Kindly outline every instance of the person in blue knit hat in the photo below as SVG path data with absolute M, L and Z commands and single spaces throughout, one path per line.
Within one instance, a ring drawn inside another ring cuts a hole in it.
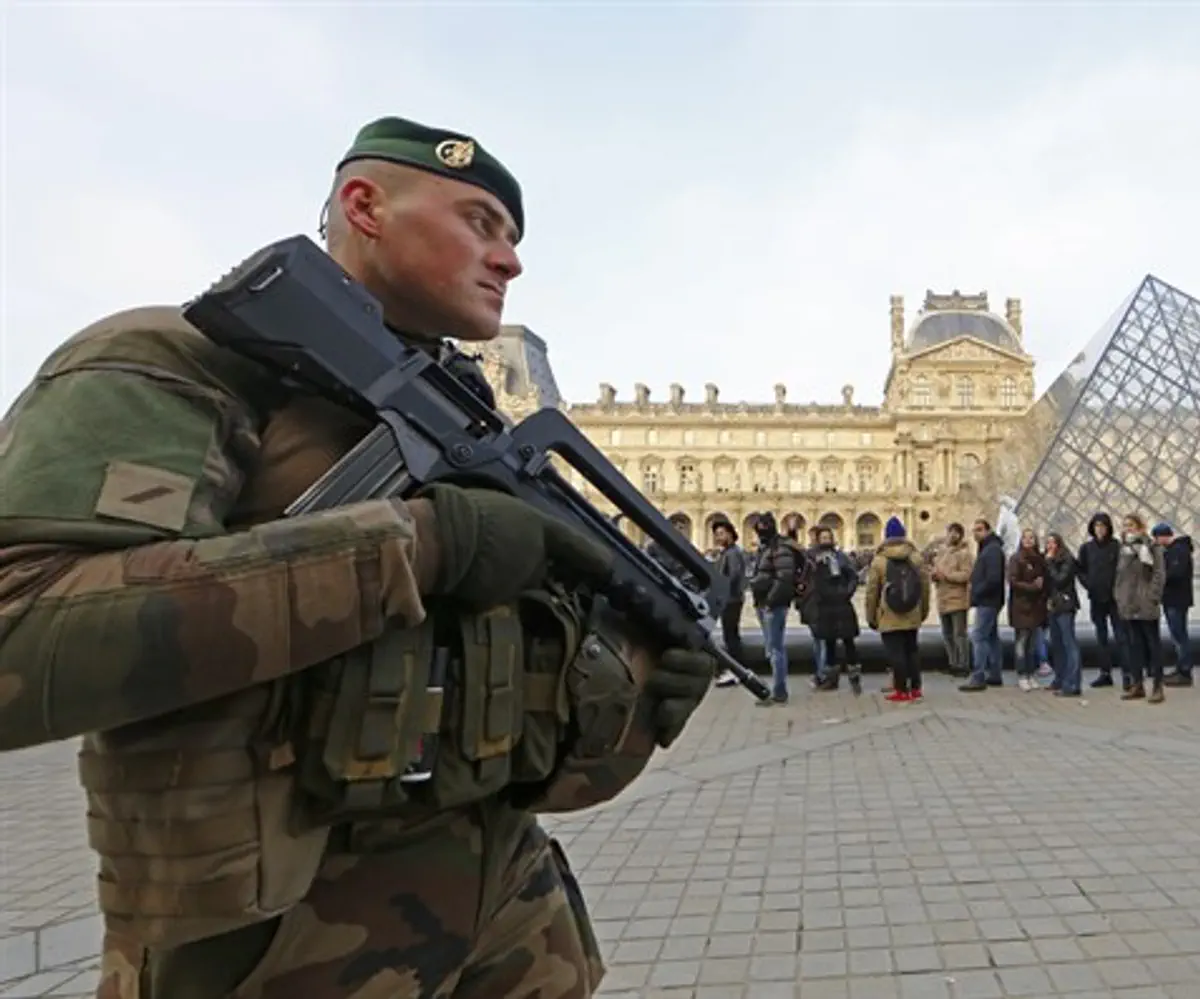
M 908 538 L 902 521 L 893 516 L 885 524 L 885 538 L 870 566 L 865 595 L 865 608 L 868 625 L 880 633 L 893 672 L 893 692 L 886 697 L 890 701 L 902 703 L 918 699 L 923 695 L 917 641 L 919 629 L 929 613 L 931 589 L 930 579 L 918 550 Z

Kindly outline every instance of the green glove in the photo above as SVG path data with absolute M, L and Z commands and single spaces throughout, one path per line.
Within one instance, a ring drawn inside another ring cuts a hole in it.
M 675 648 L 664 651 L 657 666 L 647 678 L 643 693 L 654 702 L 653 723 L 657 744 L 666 749 L 678 738 L 690 717 L 710 689 L 716 666 L 715 658 L 706 652 Z
M 521 593 L 539 585 L 551 574 L 562 583 L 601 583 L 610 575 L 612 553 L 574 528 L 505 493 L 483 489 L 465 489 L 448 484 L 437 484 L 421 490 L 417 496 L 433 501 L 440 557 L 433 595 L 452 596 L 470 608 L 485 609 L 513 602 Z

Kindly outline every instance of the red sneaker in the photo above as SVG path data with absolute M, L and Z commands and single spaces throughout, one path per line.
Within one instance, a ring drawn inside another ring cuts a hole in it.
M 897 703 L 904 703 L 909 701 L 913 698 L 909 693 L 897 691 L 894 691 L 890 694 L 886 695 L 885 700 Z
M 909 694 L 909 699 L 913 701 L 921 700 L 923 697 L 923 693 L 920 689 L 913 691 Z

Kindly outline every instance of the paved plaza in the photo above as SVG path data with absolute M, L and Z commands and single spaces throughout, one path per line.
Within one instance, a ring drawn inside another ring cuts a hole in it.
M 679 744 L 616 802 L 585 814 L 552 821 L 584 884 L 610 968 L 602 995 L 608 999 L 992 999 L 998 997 L 1193 999 L 1200 995 L 1200 795 L 1195 776 L 1200 754 L 1200 690 L 1169 690 L 1166 705 L 1123 704 L 1111 689 L 1079 702 L 1008 688 L 964 696 L 945 678 L 928 678 L 925 702 L 896 707 L 873 692 L 879 677 L 867 677 L 868 693 L 811 694 L 797 677 L 790 706 L 758 710 L 741 690 L 715 690 Z M 86 996 L 94 986 L 99 935 L 71 744 L 0 757 L 0 998 Z

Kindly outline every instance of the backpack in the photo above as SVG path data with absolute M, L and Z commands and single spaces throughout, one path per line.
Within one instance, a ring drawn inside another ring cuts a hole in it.
M 909 558 L 888 558 L 883 591 L 884 602 L 892 612 L 901 615 L 908 614 L 918 607 L 921 601 L 922 589 L 919 571 Z
M 814 584 L 814 561 L 804 549 L 790 540 L 785 542 L 793 554 L 794 562 L 792 585 L 794 604 L 797 608 L 811 595 Z

